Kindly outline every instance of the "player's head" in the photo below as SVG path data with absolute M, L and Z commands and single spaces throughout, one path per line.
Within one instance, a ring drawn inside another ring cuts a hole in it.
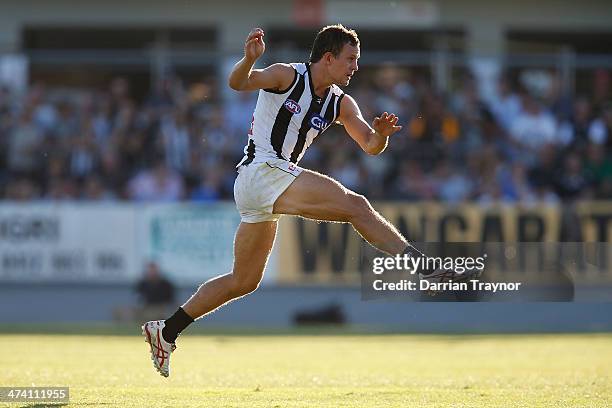
M 313 44 L 310 57 L 310 63 L 323 63 L 325 66 L 334 83 L 338 85 L 348 85 L 352 76 L 358 69 L 357 61 L 360 56 L 360 43 L 357 34 L 354 30 L 350 30 L 339 24 L 327 26 L 321 29 L 318 33 Z

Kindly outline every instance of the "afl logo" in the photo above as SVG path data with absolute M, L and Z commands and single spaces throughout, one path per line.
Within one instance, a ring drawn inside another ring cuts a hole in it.
M 287 99 L 284 104 L 284 107 L 288 110 L 293 114 L 298 114 L 301 112 L 301 108 L 299 104 L 293 100 L 291 99 Z
M 310 120 L 311 127 L 319 131 L 327 127 L 328 124 L 326 120 L 320 116 L 315 114 Z

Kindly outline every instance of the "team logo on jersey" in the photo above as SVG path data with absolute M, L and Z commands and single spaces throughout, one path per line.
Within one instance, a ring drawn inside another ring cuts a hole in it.
M 287 99 L 284 104 L 284 107 L 292 113 L 294 114 L 298 114 L 301 112 L 301 108 L 299 104 L 293 100 L 291 99 Z
M 320 131 L 326 128 L 328 124 L 328 122 L 322 117 L 316 114 L 311 117 L 310 121 L 311 127 L 315 129 Z

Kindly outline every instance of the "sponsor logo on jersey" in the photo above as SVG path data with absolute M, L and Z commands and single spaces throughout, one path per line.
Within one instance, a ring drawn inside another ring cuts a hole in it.
M 311 127 L 319 131 L 324 129 L 327 127 L 328 123 L 325 119 L 320 116 L 316 114 L 311 117 L 310 121 Z
M 293 100 L 291 99 L 287 99 L 284 104 L 284 107 L 292 113 L 294 114 L 298 114 L 301 112 L 301 108 L 299 104 Z

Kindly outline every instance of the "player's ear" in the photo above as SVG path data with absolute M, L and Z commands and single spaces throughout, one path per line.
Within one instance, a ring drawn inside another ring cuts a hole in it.
M 328 51 L 324 54 L 323 58 L 326 64 L 328 64 L 328 65 L 332 63 L 334 57 L 332 53 Z

